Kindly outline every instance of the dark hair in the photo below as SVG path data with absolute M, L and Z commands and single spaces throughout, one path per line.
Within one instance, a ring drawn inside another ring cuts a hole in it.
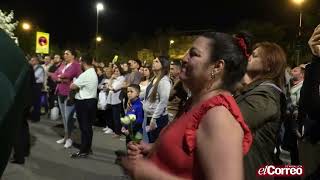
M 150 95 L 150 100 L 151 102 L 155 102 L 157 93 L 158 86 L 160 81 L 164 76 L 168 75 L 168 74 L 170 70 L 170 63 L 169 59 L 165 56 L 160 56 L 156 58 L 160 59 L 159 60 L 162 66 L 161 72 L 160 76 L 155 83 L 154 86 L 153 90 Z
M 142 67 L 145 68 L 147 68 L 149 70 L 150 74 L 149 78 L 148 79 L 148 80 L 152 78 L 153 76 L 152 66 L 149 64 L 144 64 L 146 65 Z M 146 81 L 147 79 L 144 75 L 141 79 L 141 81 Z
M 33 59 L 39 62 L 40 62 L 40 61 L 39 57 L 35 56 L 32 56 L 30 59 L 30 60 Z
M 50 57 L 48 58 L 52 59 L 52 56 L 50 55 L 45 55 L 44 58 L 46 57 Z
M 92 65 L 93 61 L 93 56 L 92 56 L 89 54 L 85 54 L 81 56 L 81 61 L 86 63 L 88 65 Z
M 253 49 L 252 50 L 253 45 L 253 41 L 254 37 L 253 34 L 247 31 L 243 30 L 236 34 L 234 36 L 238 38 L 242 38 L 244 41 L 247 47 L 247 53 L 251 54 Z
M 118 69 L 120 73 L 121 76 L 125 75 L 125 73 L 121 67 L 120 65 L 117 65 L 116 69 Z
M 75 49 L 69 48 L 70 49 L 66 49 L 65 51 L 69 51 L 76 59 L 77 55 L 77 51 Z
M 224 73 L 222 77 L 223 84 L 221 88 L 225 89 L 229 91 L 234 91 L 236 85 L 243 77 L 246 71 L 247 61 L 242 49 L 235 38 L 228 34 L 216 32 L 209 32 L 204 34 L 200 36 L 211 39 L 210 49 L 211 49 L 210 55 L 211 57 L 211 63 L 214 63 L 219 60 L 224 60 L 225 65 L 224 69 Z
M 140 91 L 140 86 L 136 84 L 131 84 L 127 87 L 130 87 L 134 89 L 138 92 L 139 95 Z
M 142 62 L 138 59 L 131 59 L 131 60 L 136 62 L 139 66 L 138 70 L 141 66 L 142 68 Z
M 172 60 L 170 64 L 173 65 L 178 66 L 180 69 L 182 65 L 181 60 L 182 59 L 175 59 L 173 60 Z
M 260 75 L 259 80 L 271 80 L 277 85 L 281 88 L 283 88 L 285 83 L 285 77 L 286 59 L 286 55 L 283 49 L 278 44 L 269 42 L 262 42 L 254 45 L 253 48 L 254 49 L 260 48 L 261 52 L 260 56 L 262 61 L 262 63 L 264 70 Z

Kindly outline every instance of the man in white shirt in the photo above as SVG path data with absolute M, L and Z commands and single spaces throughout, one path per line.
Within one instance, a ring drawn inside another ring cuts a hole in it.
M 80 151 L 71 155 L 71 158 L 86 158 L 91 151 L 93 133 L 92 126 L 93 122 L 96 118 L 97 102 L 97 96 L 98 78 L 94 68 L 92 64 L 93 58 L 89 56 L 83 56 L 81 60 L 81 65 L 83 69 L 83 73 L 73 82 L 70 87 L 73 90 L 79 90 L 75 96 L 76 101 L 75 102 L 75 107 L 80 128 L 81 134 L 81 142 Z
M 289 148 L 291 160 L 291 164 L 295 165 L 299 165 L 300 164 L 299 157 L 298 148 L 297 144 L 298 140 L 297 134 L 299 125 L 298 124 L 298 112 L 299 106 L 300 92 L 303 84 L 304 78 L 305 68 L 303 67 L 297 66 L 299 67 L 296 67 L 291 70 L 291 74 L 292 78 L 291 79 L 290 94 L 290 98 L 291 102 L 286 106 L 290 107 L 289 109 L 291 114 L 290 129 L 288 129 L 288 132 L 292 132 L 287 136 L 287 143 L 290 145 L 286 148 Z
M 298 104 L 300 97 L 300 91 L 302 87 L 304 78 L 304 74 L 305 68 L 299 66 L 297 67 L 296 67 L 291 70 L 292 78 L 291 80 L 292 84 L 290 90 L 290 97 L 292 102 L 294 106 L 298 106 Z

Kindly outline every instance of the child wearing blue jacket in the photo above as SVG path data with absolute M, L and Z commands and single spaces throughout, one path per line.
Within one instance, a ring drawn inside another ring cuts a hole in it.
M 136 121 L 132 124 L 132 128 L 133 134 L 136 134 L 138 132 L 142 134 L 143 133 L 142 126 L 143 121 L 144 117 L 143 106 L 141 101 L 139 97 L 140 91 L 140 86 L 136 84 L 132 84 L 128 86 L 127 90 L 128 102 L 128 106 L 126 114 L 126 116 L 133 114 L 136 116 Z M 126 141 L 127 143 L 131 141 L 129 134 L 129 130 L 127 126 L 123 126 L 125 127 L 122 127 L 122 133 L 126 135 Z

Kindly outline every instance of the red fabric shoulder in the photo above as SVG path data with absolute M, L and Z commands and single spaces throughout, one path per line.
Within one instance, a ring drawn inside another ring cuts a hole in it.
M 191 113 L 189 117 L 190 119 L 187 125 L 187 127 L 184 134 L 184 143 L 187 147 L 186 148 L 189 154 L 193 153 L 195 149 L 196 145 L 196 132 L 203 117 L 211 108 L 218 106 L 223 106 L 229 110 L 230 112 L 239 123 L 241 126 L 244 132 L 243 145 L 243 153 L 246 154 L 249 150 L 252 143 L 252 136 L 250 131 L 243 118 L 240 110 L 235 101 L 233 97 L 229 95 L 220 94 L 220 95 L 215 96 L 205 102 L 190 112 Z

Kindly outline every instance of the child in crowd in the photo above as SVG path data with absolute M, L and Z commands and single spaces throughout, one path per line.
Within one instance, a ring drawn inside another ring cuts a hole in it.
M 127 91 L 128 101 L 128 106 L 126 114 L 126 116 L 133 114 L 136 116 L 136 120 L 132 125 L 132 133 L 135 134 L 138 132 L 142 134 L 143 133 L 142 129 L 143 117 L 144 115 L 143 110 L 143 106 L 141 101 L 139 97 L 140 91 L 140 86 L 136 84 L 132 84 L 128 86 Z M 131 141 L 129 134 L 129 130 L 127 126 L 123 126 L 121 132 L 126 135 L 126 141 L 127 143 Z

